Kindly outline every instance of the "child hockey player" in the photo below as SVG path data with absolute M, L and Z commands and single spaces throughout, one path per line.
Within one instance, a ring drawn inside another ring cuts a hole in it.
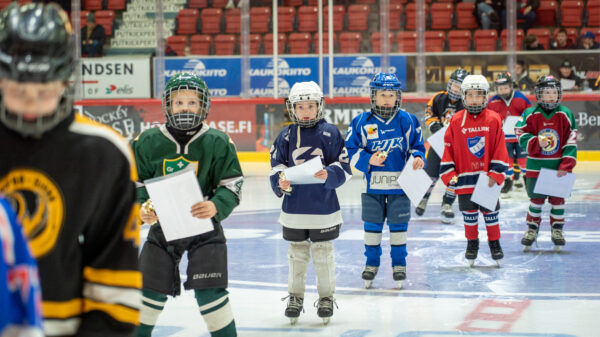
M 459 209 L 463 214 L 464 220 L 465 234 L 468 241 L 465 256 L 472 267 L 477 256 L 479 247 L 478 230 L 478 210 L 483 213 L 487 231 L 488 241 L 492 258 L 499 264 L 499 260 L 503 258 L 503 253 L 499 242 L 500 236 L 498 218 L 499 202 L 494 210 L 487 209 L 471 201 L 472 194 L 480 173 L 486 173 L 489 178 L 489 186 L 496 184 L 501 185 L 504 181 L 505 173 L 508 168 L 508 156 L 500 116 L 495 112 L 487 108 L 489 84 L 483 75 L 468 75 L 461 85 L 463 102 L 465 109 L 458 112 L 452 117 L 444 139 L 445 149 L 441 164 L 440 173 L 444 184 L 455 186 L 459 201 Z
M 317 314 L 327 324 L 333 313 L 335 283 L 334 250 L 332 240 L 338 237 L 342 221 L 340 207 L 335 189 L 339 187 L 351 177 L 351 171 L 343 137 L 337 127 L 323 120 L 323 95 L 319 86 L 313 81 L 295 83 L 290 91 L 287 107 L 294 124 L 285 127 L 276 139 L 271 149 L 271 162 L 272 170 L 270 176 L 271 187 L 278 197 L 284 196 L 279 222 L 283 225 L 283 238 L 290 242 L 288 254 L 289 264 L 288 287 L 289 296 L 285 316 L 289 317 L 292 324 L 296 323 L 303 307 L 306 277 L 311 251 L 317 280 L 318 299 Z M 325 167 L 313 176 L 321 180 L 323 184 L 291 185 L 282 174 L 283 169 L 304 163 L 315 157 L 320 157 Z
M 551 237 L 557 252 L 566 244 L 563 234 L 564 218 L 564 198 L 555 197 L 537 194 L 533 192 L 540 169 L 545 168 L 558 170 L 557 176 L 563 176 L 572 171 L 576 164 L 577 154 L 577 128 L 576 121 L 572 112 L 564 106 L 560 105 L 562 97 L 561 82 L 553 76 L 542 76 L 536 81 L 535 90 L 537 105 L 526 110 L 521 121 L 516 126 L 519 142 L 522 148 L 526 149 L 528 154 L 526 178 L 526 187 L 530 202 L 526 220 L 528 228 L 521 242 L 527 252 L 537 237 L 541 220 L 541 209 L 547 197 L 551 207 L 550 215 Z
M 360 114 L 354 118 L 347 133 L 346 142 L 352 165 L 364 174 L 366 182 L 366 193 L 362 193 L 362 220 L 364 220 L 366 265 L 362 275 L 366 288 L 370 287 L 378 271 L 380 264 L 382 232 L 386 217 L 390 232 L 391 258 L 394 279 L 400 288 L 406 276 L 407 239 L 406 235 L 410 214 L 410 201 L 396 180 L 410 156 L 414 156 L 413 169 L 422 169 L 424 165 L 424 148 L 420 125 L 415 116 L 401 109 L 401 83 L 393 73 L 377 73 L 370 83 L 371 95 L 371 111 Z
M 227 250 L 225 237 L 221 223 L 239 203 L 243 179 L 234 144 L 226 133 L 210 128 L 204 121 L 209 113 L 210 101 L 209 89 L 198 75 L 191 73 L 178 73 L 166 83 L 163 100 L 163 110 L 167 121 L 166 125 L 144 131 L 134 142 L 133 146 L 141 183 L 150 178 L 162 176 L 193 166 L 203 195 L 207 197 L 207 201 L 199 201 L 192 206 L 191 212 L 194 217 L 212 220 L 214 230 L 203 234 L 167 242 L 159 222 L 152 226 L 140 255 L 140 267 L 143 277 L 143 303 L 137 336 L 150 336 L 157 320 L 167 300 L 167 295 L 176 296 L 180 294 L 179 262 L 184 251 L 188 252 L 187 280 L 184 285 L 186 289 L 194 289 L 195 298 L 211 336 L 236 336 L 236 328 L 228 298 Z M 154 211 L 147 207 L 142 207 L 140 215 L 144 222 L 151 224 L 158 220 Z M 148 194 L 143 184 L 138 190 L 138 200 L 142 203 L 148 202 Z
M 507 72 L 502 72 L 496 78 L 494 82 L 497 94 L 492 97 L 488 104 L 488 109 L 495 111 L 500 114 L 501 119 L 505 121 L 508 116 L 514 116 L 521 117 L 524 111 L 531 106 L 530 101 L 519 91 L 513 90 L 514 83 L 511 75 Z M 520 147 L 515 134 L 505 134 L 506 144 L 507 150 L 509 155 L 510 167 L 507 173 L 507 177 L 502 188 L 501 192 L 505 194 L 511 191 L 513 184 L 517 188 L 522 188 L 523 184 L 520 179 L 520 173 L 525 170 L 527 153 Z
M 461 84 L 465 77 L 470 73 L 460 67 L 452 73 L 448 82 L 446 90 L 438 93 L 428 102 L 425 114 L 425 122 L 432 134 L 438 131 L 448 124 L 451 118 L 454 113 L 463 109 L 461 97 Z M 420 216 L 424 214 L 429 198 L 434 187 L 440 176 L 440 164 L 441 158 L 431 147 L 427 153 L 427 166 L 425 170 L 432 180 L 432 182 L 426 194 L 415 209 L 415 213 Z M 454 217 L 452 206 L 456 198 L 453 186 L 447 186 L 442 201 L 441 212 L 443 224 L 450 224 Z

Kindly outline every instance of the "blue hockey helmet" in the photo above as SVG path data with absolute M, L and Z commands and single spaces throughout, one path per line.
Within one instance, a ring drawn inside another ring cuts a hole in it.
M 380 72 L 374 76 L 370 83 L 370 90 L 371 88 L 370 97 L 371 107 L 373 112 L 383 118 L 389 118 L 399 110 L 401 103 L 401 91 L 402 83 L 398 79 L 394 73 L 386 73 Z M 377 106 L 375 98 L 378 91 L 395 91 L 397 95 L 395 103 L 393 107 L 387 107 Z

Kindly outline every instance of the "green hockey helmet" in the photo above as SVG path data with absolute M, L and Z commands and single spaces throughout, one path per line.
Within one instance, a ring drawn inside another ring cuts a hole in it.
M 176 129 L 183 130 L 189 130 L 197 127 L 207 118 L 210 106 L 210 95 L 209 90 L 206 84 L 199 75 L 189 72 L 184 73 L 179 73 L 170 78 L 165 87 L 163 101 L 163 109 L 168 125 Z

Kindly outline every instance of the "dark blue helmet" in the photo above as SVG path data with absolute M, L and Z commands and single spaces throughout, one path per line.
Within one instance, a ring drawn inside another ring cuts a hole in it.
M 401 91 L 402 83 L 398 79 L 395 74 L 391 73 L 382 73 L 382 72 L 375 75 L 370 83 L 371 94 L 370 92 L 371 107 L 373 112 L 383 118 L 388 118 L 398 111 L 400 107 L 401 103 Z M 397 98 L 394 107 L 385 107 L 377 106 L 375 100 L 375 96 L 377 91 L 393 91 L 397 92 Z

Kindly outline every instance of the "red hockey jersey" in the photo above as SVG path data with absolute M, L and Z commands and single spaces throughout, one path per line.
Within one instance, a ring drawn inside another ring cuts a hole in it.
M 502 122 L 499 115 L 494 111 L 486 108 L 478 115 L 469 114 L 466 110 L 461 110 L 452 117 L 444 138 L 445 148 L 440 167 L 441 180 L 448 185 L 453 176 L 459 176 L 456 185 L 456 194 L 471 194 L 477 182 L 480 173 L 485 172 L 499 184 L 504 183 L 505 173 L 508 169 L 508 155 L 505 143 L 505 138 L 502 129 Z
M 521 117 L 524 111 L 531 106 L 531 102 L 519 91 L 513 91 L 513 96 L 509 101 L 505 101 L 500 95 L 496 95 L 491 98 L 488 104 L 487 108 L 497 112 L 500 116 L 502 121 L 506 120 L 507 116 L 516 116 Z M 511 143 L 515 143 L 518 141 L 515 134 L 505 134 L 506 142 Z

